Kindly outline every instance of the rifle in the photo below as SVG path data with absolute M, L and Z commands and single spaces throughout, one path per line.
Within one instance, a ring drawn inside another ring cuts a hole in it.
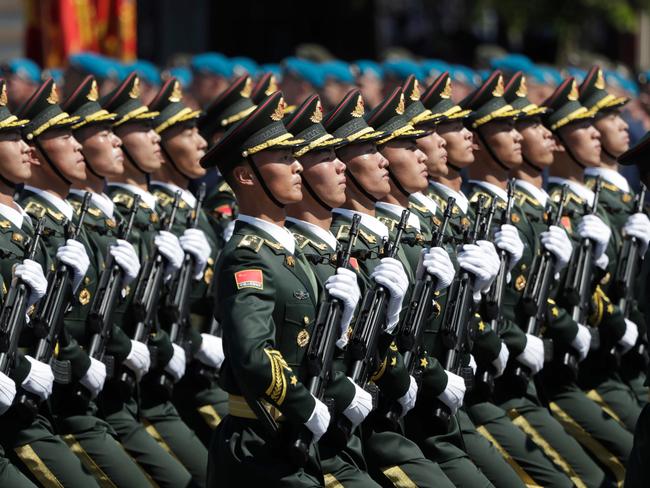
M 39 339 L 34 357 L 37 360 L 47 364 L 51 363 L 54 376 L 59 383 L 66 384 L 71 382 L 69 361 L 59 361 L 53 358 L 54 349 L 59 341 L 63 346 L 67 346 L 67 337 L 63 330 L 64 324 L 63 316 L 73 298 L 72 281 L 72 271 L 66 264 L 59 262 L 55 271 L 51 273 L 48 282 L 48 292 L 40 304 L 33 322 L 34 333 Z M 77 223 L 68 222 L 65 230 L 66 240 L 70 239 L 77 240 L 82 229 L 83 223 L 90 204 L 91 194 L 86 192 L 83 199 Z M 37 413 L 39 400 L 27 392 L 22 392 L 18 399 L 18 403 L 32 413 Z
M 29 288 L 21 279 L 14 276 L 0 312 L 0 371 L 8 376 L 15 366 L 16 357 L 20 336 L 26 320 L 26 316 Z M 33 260 L 37 251 L 39 246 L 44 224 L 44 219 L 39 219 L 36 226 L 35 231 L 24 258 Z
M 100 277 L 97 290 L 91 304 L 91 308 L 87 318 L 89 329 L 93 331 L 88 352 L 89 356 L 105 363 L 107 372 L 107 378 L 113 378 L 115 366 L 113 356 L 105 356 L 105 350 L 111 334 L 113 313 L 119 299 L 124 276 L 124 272 L 120 266 L 116 264 L 108 246 L 104 269 Z M 122 240 L 128 240 L 139 208 L 140 195 L 135 195 L 127 220 L 121 223 L 118 234 Z
M 305 358 L 307 367 L 307 377 L 305 384 L 312 395 L 331 407 L 333 402 L 324 398 L 325 388 L 331 379 L 333 362 L 340 326 L 343 305 L 339 299 L 329 296 L 320 305 Z M 291 447 L 292 460 L 299 465 L 304 465 L 307 460 L 310 445 L 314 434 L 303 425 Z M 337 260 L 337 267 L 349 268 L 349 262 L 353 246 L 359 233 L 360 216 L 355 213 L 350 228 L 349 239 L 344 249 L 339 249 Z
M 462 367 L 462 358 L 471 352 L 472 343 L 469 330 L 472 319 L 471 315 L 473 310 L 473 289 L 474 276 L 463 270 L 455 279 L 450 288 L 441 326 L 441 337 L 446 350 L 446 355 L 444 359 L 444 368 L 449 371 L 464 378 L 467 389 L 470 390 L 473 386 L 474 375 L 470 366 Z M 437 432 L 446 432 L 451 416 L 451 411 L 441 400 L 433 399 L 433 413 L 430 424 L 432 429 Z M 464 238 L 466 244 L 474 244 L 479 231 L 484 222 L 486 215 L 485 203 L 487 198 L 481 195 L 476 204 L 476 216 L 473 228 L 466 231 Z
M 534 259 L 528 279 L 521 300 L 522 309 L 527 318 L 526 333 L 539 337 L 541 327 L 546 319 L 547 304 L 550 288 L 555 271 L 555 258 L 553 254 L 544 248 Z M 563 215 L 568 191 L 568 187 L 563 185 L 560 201 L 554 219 L 551 219 L 552 205 L 548 205 L 545 213 L 548 227 L 559 226 Z M 531 377 L 530 370 L 524 365 L 517 363 L 512 372 L 512 381 L 516 384 L 520 391 L 525 391 Z M 553 356 L 553 342 L 549 340 L 544 340 L 544 347 L 545 361 L 550 361 Z
M 593 258 L 593 244 L 589 238 L 583 238 L 577 249 L 573 254 L 566 274 L 563 294 L 572 306 L 571 313 L 573 320 L 581 324 L 586 324 L 586 320 L 591 298 Z M 567 367 L 571 374 L 577 377 L 578 359 L 575 351 L 566 351 L 560 358 L 561 364 Z M 595 184 L 593 201 L 591 206 L 585 202 L 585 214 L 596 215 L 602 182 L 599 176 Z M 595 327 L 588 326 L 592 336 L 590 349 L 597 350 L 600 346 L 599 330 Z

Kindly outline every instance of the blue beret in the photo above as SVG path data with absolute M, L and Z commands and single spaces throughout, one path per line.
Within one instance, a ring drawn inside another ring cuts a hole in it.
M 282 68 L 279 64 L 270 63 L 266 64 L 260 65 L 259 69 L 259 73 L 263 73 L 270 72 L 275 76 L 277 81 L 281 81 L 282 73 Z
M 199 54 L 193 57 L 191 61 L 191 67 L 194 71 L 207 73 L 222 76 L 228 78 L 232 77 L 233 69 L 231 61 L 220 53 L 212 52 L 205 53 Z
M 607 84 L 624 90 L 628 92 L 634 96 L 638 96 L 639 92 L 639 89 L 637 84 L 620 73 L 616 71 L 605 71 L 605 80 Z
M 555 68 L 547 66 L 534 65 L 528 70 L 524 72 L 534 81 L 541 84 L 556 85 L 554 86 L 560 85 L 563 81 L 563 77 L 560 71 Z
M 233 76 L 238 77 L 242 75 L 247 74 L 252 77 L 255 77 L 259 70 L 259 66 L 253 59 L 246 57 L 234 57 L 230 59 L 233 71 Z
M 176 78 L 180 82 L 183 89 L 187 89 L 191 83 L 193 78 L 191 70 L 188 67 L 183 66 L 177 67 L 169 69 L 169 76 Z
M 450 76 L 453 81 L 461 83 L 470 85 L 471 86 L 478 87 L 480 82 L 480 78 L 475 71 L 468 67 L 461 65 L 451 65 L 450 68 Z
M 322 88 L 324 84 L 324 77 L 322 69 L 317 64 L 307 60 L 294 57 L 290 57 L 283 61 L 284 71 L 293 75 L 304 79 L 317 88 Z
M 55 83 L 59 84 L 59 85 L 63 83 L 64 79 L 64 70 L 61 68 L 51 68 L 43 70 L 43 78 L 45 79 L 50 78 L 54 79 Z
M 581 68 L 571 66 L 566 68 L 566 70 L 569 76 L 573 77 L 576 81 L 576 83 L 581 84 L 584 80 L 587 75 L 587 71 Z
M 41 71 L 38 65 L 32 60 L 25 58 L 13 58 L 5 65 L 11 74 L 14 74 L 34 83 L 40 83 L 41 79 Z
M 160 72 L 156 66 L 152 63 L 148 61 L 144 60 L 138 60 L 127 66 L 131 71 L 135 71 L 141 79 L 152 85 L 157 86 L 161 84 Z
M 70 65 L 99 79 L 113 79 L 120 80 L 124 78 L 125 72 L 124 66 L 116 60 L 102 56 L 98 54 L 89 52 L 82 52 L 70 56 L 69 61 Z
M 337 61 L 330 61 L 321 63 L 320 68 L 323 74 L 324 79 L 333 78 L 337 81 L 344 83 L 355 84 L 355 79 L 349 65 L 345 62 L 336 60 Z
M 369 72 L 373 73 L 376 76 L 381 79 L 383 76 L 383 70 L 381 66 L 377 63 L 373 61 L 363 59 L 365 60 L 357 60 L 354 64 L 358 70 L 360 75 L 363 75 Z
M 420 65 L 413 61 L 405 59 L 400 59 L 398 60 L 389 60 L 384 62 L 383 65 L 385 75 L 390 75 L 402 80 L 406 80 L 410 75 L 414 75 L 417 79 L 422 80 L 425 78 L 425 74 Z
M 446 71 L 449 71 L 450 65 L 442 60 L 432 59 L 428 59 L 419 63 L 426 77 L 434 77 L 436 78 Z
M 490 65 L 493 70 L 497 70 L 498 69 L 505 72 L 512 73 L 519 71 L 527 72 L 535 64 L 527 56 L 520 54 L 508 54 L 500 58 L 492 59 Z

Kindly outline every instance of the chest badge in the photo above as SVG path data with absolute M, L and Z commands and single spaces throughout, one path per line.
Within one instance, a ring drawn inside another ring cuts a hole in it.
M 298 333 L 297 338 L 297 342 L 298 346 L 302 348 L 306 347 L 309 342 L 310 336 L 309 332 L 305 329 L 303 329 Z
M 293 294 L 296 299 L 299 300 L 304 300 L 308 299 L 310 295 L 309 294 L 308 292 L 301 290 L 295 290 Z
M 290 267 L 294 267 L 295 265 L 295 258 L 292 256 L 286 256 L 285 261 L 286 265 Z
M 521 291 L 525 289 L 526 283 L 526 279 L 524 275 L 520 275 L 516 278 L 515 283 L 515 288 L 517 291 Z
M 90 291 L 86 288 L 84 288 L 79 294 L 79 300 L 80 304 L 85 306 L 86 305 L 90 302 L 90 298 L 91 296 Z
M 621 197 L 623 203 L 629 203 L 631 200 L 632 202 L 632 195 L 628 193 L 623 193 Z

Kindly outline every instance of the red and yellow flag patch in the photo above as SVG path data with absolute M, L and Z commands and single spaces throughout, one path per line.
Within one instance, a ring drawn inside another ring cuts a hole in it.
M 571 219 L 567 216 L 563 216 L 561 219 L 561 223 L 562 225 L 569 234 L 573 233 L 572 232 L 572 230 Z
M 263 274 L 261 270 L 257 269 L 252 269 L 250 270 L 245 270 L 239 271 L 234 274 L 237 289 L 250 288 L 261 290 L 263 290 Z
M 233 214 L 232 208 L 229 205 L 225 204 L 214 208 L 213 212 L 216 214 L 220 214 L 224 216 L 232 216 Z
M 359 270 L 359 265 L 357 259 L 354 257 L 350 257 L 349 262 L 350 265 L 354 271 L 358 272 Z

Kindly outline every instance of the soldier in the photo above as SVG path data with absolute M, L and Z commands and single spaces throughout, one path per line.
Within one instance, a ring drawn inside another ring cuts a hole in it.
M 211 101 L 227 88 L 233 73 L 233 69 L 232 62 L 223 55 L 215 52 L 208 52 L 196 55 L 191 59 L 192 78 L 191 89 L 192 99 L 198 104 L 198 108 L 206 107 Z

